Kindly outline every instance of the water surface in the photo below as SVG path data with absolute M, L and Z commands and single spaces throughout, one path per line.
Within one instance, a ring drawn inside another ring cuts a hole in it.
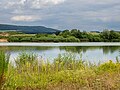
M 0 50 L 6 50 L 7 54 L 9 52 L 11 54 L 10 59 L 10 61 L 14 62 L 14 61 L 19 54 L 19 53 L 24 52 L 30 53 L 34 53 L 38 55 L 38 57 L 43 58 L 45 60 L 50 59 L 48 60 L 53 61 L 54 58 L 58 57 L 59 54 L 70 53 L 72 53 L 76 55 L 77 56 L 83 56 L 81 57 L 82 59 L 82 60 L 91 62 L 92 63 L 96 63 L 101 62 L 101 63 L 111 60 L 116 61 L 116 57 L 120 58 L 119 57 L 120 46 L 98 46 L 100 45 L 96 46 L 54 46 L 50 45 L 52 46 L 0 46 Z

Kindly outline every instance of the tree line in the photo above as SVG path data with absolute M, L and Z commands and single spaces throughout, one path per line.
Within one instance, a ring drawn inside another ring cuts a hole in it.
M 113 30 L 104 30 L 103 32 L 97 33 L 93 33 L 84 31 L 76 30 L 78 29 L 74 29 L 70 30 L 65 30 L 61 32 L 58 32 L 54 34 L 37 34 L 34 36 L 9 36 L 8 39 L 9 42 L 119 42 L 120 40 L 120 32 L 117 32 Z

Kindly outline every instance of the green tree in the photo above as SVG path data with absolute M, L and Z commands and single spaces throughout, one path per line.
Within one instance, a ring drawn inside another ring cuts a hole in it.
M 110 31 L 109 30 L 105 30 L 100 34 L 102 39 L 104 39 L 102 40 L 106 42 L 110 41 Z
M 110 32 L 110 40 L 112 41 L 116 40 L 114 41 L 119 41 L 120 34 L 119 33 L 112 30 Z
M 69 30 L 64 30 L 60 35 L 64 37 L 65 38 L 69 37 L 70 35 L 71 37 L 71 34 Z
M 75 37 L 80 39 L 82 36 L 82 32 L 81 34 L 80 30 L 74 29 L 71 30 L 71 35 Z

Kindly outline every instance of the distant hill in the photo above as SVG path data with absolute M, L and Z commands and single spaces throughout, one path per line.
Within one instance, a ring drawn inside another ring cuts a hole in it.
M 47 28 L 43 26 L 24 26 L 10 25 L 4 24 L 0 24 L 0 31 L 19 31 L 25 33 L 33 34 L 40 33 L 45 33 L 50 34 L 58 32 L 60 32 L 60 30 L 49 28 Z

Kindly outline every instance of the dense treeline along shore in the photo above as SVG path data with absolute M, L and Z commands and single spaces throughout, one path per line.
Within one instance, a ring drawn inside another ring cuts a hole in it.
M 13 64 L 9 62 L 9 54 L 5 54 L 5 52 L 4 51 L 0 51 L 0 90 L 46 90 L 119 90 L 120 88 L 120 63 L 118 58 L 116 58 L 116 62 L 112 62 L 111 59 L 109 62 L 98 64 L 94 64 L 87 62 L 81 60 L 83 59 L 79 58 L 75 58 L 77 57 L 72 53 L 66 53 L 62 55 L 60 55 L 56 58 L 55 58 L 53 62 L 49 62 L 51 61 L 49 60 L 46 61 L 41 58 L 38 58 L 36 54 L 20 53 L 16 59 L 15 58 L 15 63 Z
M 102 32 L 84 32 L 86 31 L 81 32 L 80 30 L 74 29 L 72 30 L 66 30 L 61 32 L 57 32 L 53 34 L 27 34 L 20 32 L 13 31 L 3 32 L 0 33 L 0 41 L 3 42 L 119 42 L 120 40 L 120 32 L 115 31 L 111 30 L 105 30 Z

